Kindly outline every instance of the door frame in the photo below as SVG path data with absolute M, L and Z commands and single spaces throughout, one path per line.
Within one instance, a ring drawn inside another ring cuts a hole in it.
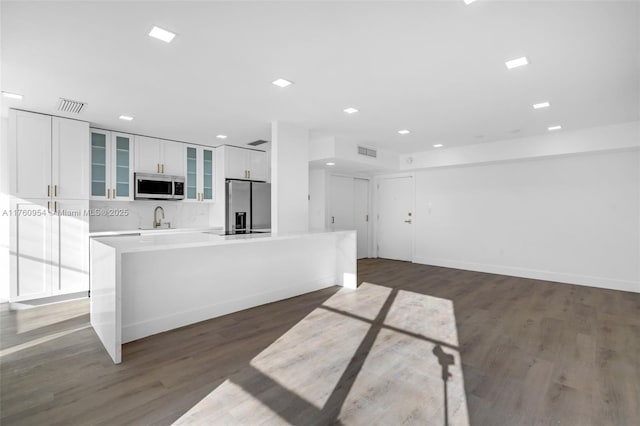
M 373 202 L 373 211 L 375 215 L 375 220 L 370 222 L 375 223 L 371 240 L 374 242 L 373 253 L 375 254 L 374 258 L 379 258 L 379 226 L 378 222 L 379 218 L 379 209 L 380 205 L 379 200 L 379 185 L 382 179 L 405 178 L 410 178 L 410 195 L 414 230 L 418 219 L 415 214 L 416 206 L 416 196 L 415 173 L 397 173 L 374 176 L 371 191 L 375 195 L 369 200 Z M 411 238 L 411 262 L 414 263 L 415 249 L 415 239 L 416 233 L 412 231 Z
M 347 178 L 366 180 L 368 183 L 368 198 L 367 209 L 369 213 L 369 218 L 367 230 L 368 232 L 368 237 L 366 254 L 366 258 L 377 257 L 377 251 L 374 250 L 374 243 L 375 241 L 373 232 L 374 228 L 373 224 L 375 215 L 374 212 L 373 198 L 374 194 L 372 182 L 376 177 L 355 175 L 346 173 L 334 172 L 329 171 L 326 173 L 325 200 L 325 229 L 331 229 L 331 214 L 332 210 L 331 201 L 332 196 L 331 191 L 331 179 L 333 176 Z M 371 255 L 375 253 L 375 257 Z

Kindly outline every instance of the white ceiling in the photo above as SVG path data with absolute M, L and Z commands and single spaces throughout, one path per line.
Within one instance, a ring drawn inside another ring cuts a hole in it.
M 2 2 L 2 90 L 24 94 L 22 102 L 3 99 L 3 115 L 9 106 L 54 114 L 59 96 L 87 102 L 89 107 L 77 117 L 107 128 L 204 144 L 220 144 L 217 134 L 229 135 L 225 143 L 240 145 L 258 139 L 270 139 L 270 121 L 281 120 L 305 126 L 317 135 L 336 135 L 358 142 L 403 153 L 427 150 L 436 142 L 448 147 L 546 133 L 549 125 L 560 124 L 568 130 L 636 120 L 640 117 L 640 15 L 638 2 L 498 2 L 479 0 L 468 7 L 460 0 L 433 2 L 232 2 L 103 2 Z M 154 24 L 179 34 L 170 45 L 146 35 Z M 503 61 L 525 55 L 531 65 L 508 71 Z M 296 82 L 283 90 L 269 82 L 280 77 Z M 552 108 L 533 111 L 531 104 L 549 100 Z M 350 116 L 341 111 L 351 105 L 361 112 Z M 136 118 L 130 124 L 117 119 L 122 113 Z M 406 137 L 396 134 L 403 127 L 412 130 Z

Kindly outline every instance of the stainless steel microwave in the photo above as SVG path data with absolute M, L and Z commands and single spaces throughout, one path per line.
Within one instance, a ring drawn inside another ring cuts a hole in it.
M 134 175 L 135 186 L 134 199 L 170 200 L 180 200 L 184 199 L 185 182 L 185 178 L 181 176 L 174 176 L 158 174 L 136 173 Z

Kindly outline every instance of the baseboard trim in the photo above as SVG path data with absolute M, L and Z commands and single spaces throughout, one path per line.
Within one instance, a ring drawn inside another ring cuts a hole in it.
M 172 313 L 172 314 L 135 323 L 122 325 L 122 343 L 126 343 L 156 334 L 192 324 L 254 307 L 274 302 L 336 285 L 337 281 L 336 277 L 332 277 L 291 287 L 282 288 L 228 301 L 223 303 L 213 304 L 191 310 Z
M 412 262 L 421 264 L 488 273 L 540 280 L 571 284 L 622 291 L 640 293 L 640 282 L 614 279 L 605 277 L 599 277 L 562 273 L 550 271 L 520 268 L 499 265 L 495 265 L 436 258 L 414 257 Z

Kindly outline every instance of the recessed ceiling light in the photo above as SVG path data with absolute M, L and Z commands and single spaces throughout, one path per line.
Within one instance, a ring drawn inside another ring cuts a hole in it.
M 353 114 L 359 112 L 359 110 L 355 108 L 351 107 L 344 109 L 344 112 L 348 114 Z
M 120 115 L 122 116 L 118 117 L 120 120 L 129 121 L 133 120 L 133 117 L 131 117 L 127 115 Z
M 217 138 L 222 139 L 226 139 L 227 137 L 227 135 L 220 134 L 216 136 Z
M 512 69 L 514 68 L 523 66 L 528 64 L 529 63 L 526 57 L 522 57 L 507 61 L 506 60 L 505 64 L 508 69 Z
M 475 2 L 477 0 L 464 0 L 464 2 L 467 6 L 468 5 Z
M 294 83 L 291 83 L 293 82 L 280 78 L 276 80 L 271 83 L 282 88 L 286 87 Z
M 404 130 L 399 130 L 398 133 L 402 135 L 405 135 L 410 133 L 410 131 L 406 129 L 402 129 Z
M 548 102 L 543 102 L 539 103 L 533 104 L 533 108 L 536 109 L 546 108 L 550 106 L 550 103 Z
M 558 125 L 554 125 L 556 126 L 552 126 L 548 127 L 549 132 L 550 131 L 554 131 L 562 129 L 562 126 Z
M 18 94 L 14 93 L 6 92 L 2 91 L 2 95 L 7 98 L 21 100 L 23 99 L 23 95 Z
M 433 146 L 434 148 L 438 148 L 443 147 L 443 144 L 434 144 Z
M 158 39 L 167 43 L 170 43 L 176 35 L 176 34 L 156 26 L 154 26 L 151 30 L 148 35 L 154 38 Z
M 333 166 L 336 164 L 333 162 L 327 162 L 326 165 L 329 166 Z

